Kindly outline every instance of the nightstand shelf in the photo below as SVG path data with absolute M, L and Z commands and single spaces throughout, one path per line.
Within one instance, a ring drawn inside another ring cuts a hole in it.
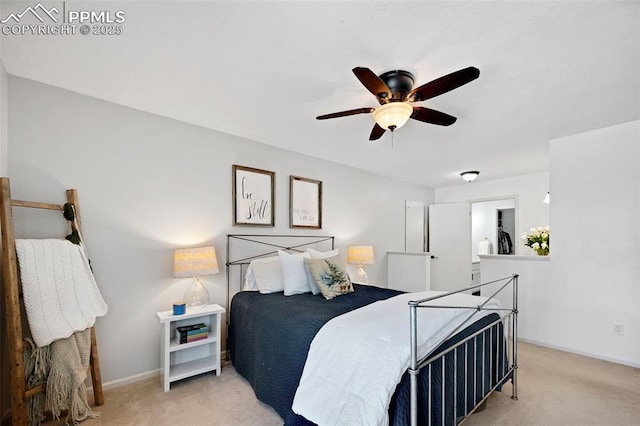
M 216 370 L 216 364 L 210 359 L 206 358 L 202 358 L 175 365 L 170 369 L 169 383 L 196 375 Z
M 170 339 L 170 346 L 169 351 L 172 352 L 179 350 L 182 350 L 194 347 L 208 344 L 216 342 L 218 338 L 212 337 L 208 337 L 208 338 L 192 342 L 180 344 L 174 339 Z
M 220 340 L 222 319 L 225 309 L 214 303 L 197 310 L 187 309 L 187 313 L 180 315 L 173 315 L 172 311 L 157 312 L 157 315 L 163 327 L 161 347 L 161 368 L 163 385 L 165 393 L 170 390 L 170 384 L 175 381 L 216 370 L 216 375 L 221 375 L 221 344 Z M 208 338 L 181 344 L 175 340 L 176 328 L 182 326 L 203 323 L 208 326 Z

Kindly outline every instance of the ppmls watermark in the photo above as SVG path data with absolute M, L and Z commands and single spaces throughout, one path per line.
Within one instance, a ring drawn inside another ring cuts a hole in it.
M 47 1 L 48 7 L 39 2 L 9 13 L 0 20 L 2 34 L 7 36 L 34 35 L 96 35 L 103 36 L 123 34 L 123 25 L 126 20 L 126 12 L 122 10 L 81 10 L 74 8 L 70 2 L 63 1 L 54 3 Z

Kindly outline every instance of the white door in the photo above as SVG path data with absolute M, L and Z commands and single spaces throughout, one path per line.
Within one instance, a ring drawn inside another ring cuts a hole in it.
M 431 289 L 446 291 L 456 290 L 470 285 L 472 279 L 471 268 L 471 212 L 469 203 L 454 203 L 450 204 L 442 204 L 430 205 L 428 218 L 429 224 L 429 251 L 434 257 L 431 264 Z

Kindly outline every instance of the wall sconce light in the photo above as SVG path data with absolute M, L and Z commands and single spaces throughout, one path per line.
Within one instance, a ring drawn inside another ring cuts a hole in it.
M 478 176 L 480 172 L 478 171 L 466 171 L 461 173 L 460 174 L 460 175 L 465 181 L 470 182 L 474 181 Z
M 368 276 L 362 265 L 374 263 L 374 255 L 372 246 L 350 246 L 348 250 L 347 259 L 347 263 L 359 265 L 358 267 L 354 281 L 363 284 L 368 284 Z
M 547 192 L 547 193 L 543 201 L 543 203 L 548 204 L 550 204 L 550 192 Z
M 194 309 L 199 309 L 205 306 L 209 303 L 209 293 L 199 277 L 205 275 L 211 275 L 219 272 L 215 248 L 212 246 L 207 247 L 180 249 L 175 250 L 174 257 L 174 277 L 179 278 L 195 278 L 186 293 L 185 298 L 188 307 Z

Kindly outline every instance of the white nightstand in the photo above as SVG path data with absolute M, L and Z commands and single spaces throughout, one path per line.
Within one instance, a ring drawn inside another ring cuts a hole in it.
M 173 315 L 172 311 L 157 312 L 157 316 L 163 326 L 163 333 L 161 345 L 161 369 L 163 384 L 165 393 L 170 390 L 170 383 L 179 380 L 199 374 L 215 370 L 218 376 L 221 372 L 221 323 L 225 309 L 217 304 L 210 304 L 198 310 L 187 308 L 185 315 Z M 176 327 L 188 325 L 202 323 L 209 325 L 208 338 L 192 342 L 180 344 L 175 340 L 175 333 Z

